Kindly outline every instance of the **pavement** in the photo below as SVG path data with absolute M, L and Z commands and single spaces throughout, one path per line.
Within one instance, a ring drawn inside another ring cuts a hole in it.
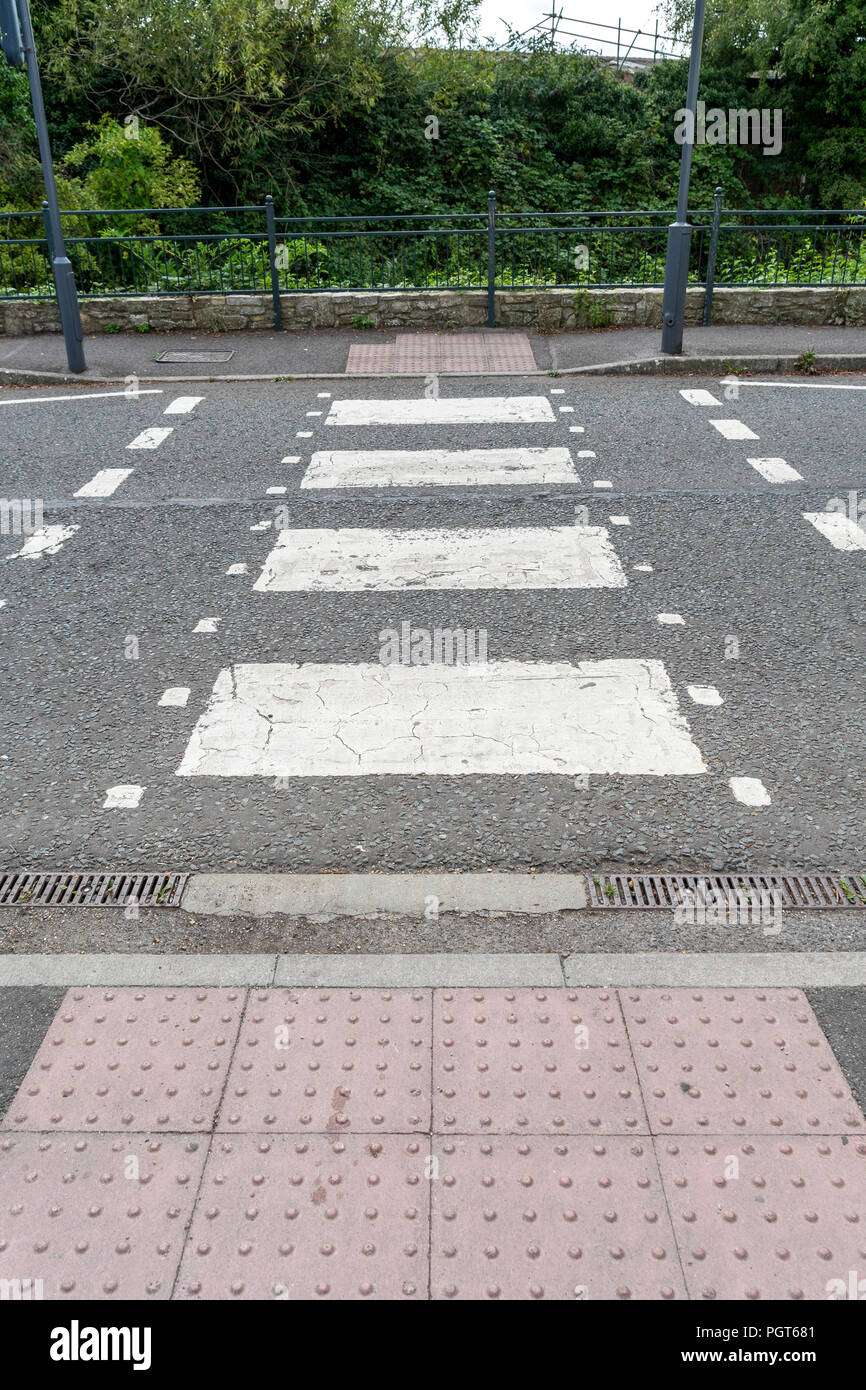
M 861 1297 L 856 1273 L 866 1255 L 861 1215 L 866 1139 L 863 1115 L 808 998 L 798 989 L 362 988 L 93 988 L 52 993 L 3 991 L 0 1008 L 13 1018 L 24 1009 L 48 1026 L 30 1058 L 34 1030 L 5 1066 L 24 1075 L 0 1128 L 3 1206 L 0 1228 L 0 1277 L 35 1297 L 60 1300 L 654 1300 L 820 1300 Z
M 229 333 L 146 333 L 89 335 L 84 339 L 88 371 L 69 380 L 122 382 L 130 375 L 139 379 L 218 380 L 222 378 L 292 376 L 338 376 L 344 374 L 352 349 L 379 349 L 386 364 L 399 330 L 277 332 L 261 330 Z M 610 364 L 643 364 L 653 370 L 725 372 L 727 364 L 753 360 L 760 370 L 771 370 L 783 358 L 789 371 L 803 352 L 810 349 L 833 366 L 838 358 L 851 368 L 866 366 L 866 327 L 709 325 L 685 330 L 683 358 L 659 362 L 660 329 L 609 329 L 598 331 L 527 334 L 537 371 L 594 371 Z M 56 334 L 0 338 L 0 381 L 26 380 L 28 373 L 69 376 L 62 337 Z M 231 354 L 229 360 L 160 362 L 155 359 L 164 353 Z M 436 333 L 438 341 L 459 342 L 474 330 Z M 494 341 L 514 330 L 485 330 L 483 336 Z M 392 367 L 366 369 L 373 375 L 395 373 Z
M 415 378 L 345 377 L 350 335 L 317 335 L 302 380 L 145 381 L 154 340 L 106 339 L 105 379 L 0 392 L 0 462 L 4 475 L 0 618 L 4 646 L 0 837 L 6 869 L 190 872 L 180 907 L 0 906 L 0 1275 L 47 1299 L 558 1299 L 599 1301 L 862 1298 L 863 1290 L 866 912 L 856 907 L 717 919 L 665 911 L 592 911 L 586 885 L 599 872 L 863 871 L 865 754 L 856 713 L 864 707 L 864 380 L 855 374 L 790 375 L 563 374 L 531 339 L 537 370 L 452 378 L 442 343 L 425 346 Z M 805 344 L 736 329 L 738 344 L 780 358 Z M 825 358 L 854 353 L 852 331 L 820 330 Z M 596 358 L 613 334 L 567 336 Z M 241 352 L 267 352 L 269 334 L 247 334 Z M 28 340 L 50 356 L 60 340 Z

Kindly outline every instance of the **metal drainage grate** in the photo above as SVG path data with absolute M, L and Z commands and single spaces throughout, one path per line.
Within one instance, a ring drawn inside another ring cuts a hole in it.
M 866 873 L 792 873 L 777 871 L 771 874 L 675 874 L 609 874 L 587 875 L 590 908 L 629 910 L 675 909 L 687 901 L 727 901 L 732 907 L 771 898 L 779 908 L 824 910 L 831 909 L 853 909 L 866 907 Z
M 234 350 L 220 351 L 187 351 L 173 350 L 160 352 L 153 360 L 158 363 L 189 363 L 228 362 L 234 355 Z
M 189 877 L 189 873 L 127 873 L 107 872 L 73 873 L 67 872 L 41 873 L 18 870 L 0 871 L 0 906 L 51 906 L 116 907 L 139 906 L 171 908 L 179 906 L 183 890 Z

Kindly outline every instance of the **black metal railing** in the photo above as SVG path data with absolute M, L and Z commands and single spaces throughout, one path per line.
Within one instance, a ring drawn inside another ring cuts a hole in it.
M 670 209 L 521 213 L 499 211 L 492 192 L 485 211 L 479 213 L 277 217 L 270 195 L 261 204 L 226 207 L 65 211 L 62 215 L 68 251 L 81 297 L 272 294 L 275 326 L 281 326 L 281 294 L 357 291 L 487 290 L 489 323 L 493 323 L 497 290 L 638 287 L 662 286 Z M 693 211 L 689 283 L 705 288 L 704 321 L 709 322 L 714 286 L 866 285 L 866 209 L 723 210 L 721 188 L 711 209 Z M 0 213 L 0 300 L 53 298 L 50 229 L 42 211 Z

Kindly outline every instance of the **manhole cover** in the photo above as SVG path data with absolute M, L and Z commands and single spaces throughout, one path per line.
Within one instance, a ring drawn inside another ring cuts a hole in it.
M 159 363 L 221 362 L 226 362 L 234 356 L 234 350 L 226 351 L 165 351 L 157 355 L 153 361 Z

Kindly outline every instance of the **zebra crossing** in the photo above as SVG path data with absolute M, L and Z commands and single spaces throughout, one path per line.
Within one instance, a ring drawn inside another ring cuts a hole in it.
M 487 660 L 486 632 L 480 644 L 461 630 L 413 633 L 402 633 L 383 627 L 379 662 L 242 661 L 218 671 L 207 706 L 198 717 L 176 772 L 182 778 L 521 775 L 695 777 L 709 773 L 664 663 L 653 653 L 583 661 Z M 607 525 L 590 525 L 587 507 L 576 507 L 574 525 L 420 528 L 275 526 L 275 540 L 261 567 L 237 561 L 227 572 L 239 577 L 258 568 L 249 601 L 278 604 L 286 594 L 388 594 L 425 591 L 624 590 L 629 584 L 611 533 L 632 523 L 627 515 L 610 515 Z M 470 486 L 481 490 L 528 482 L 581 484 L 570 449 L 533 446 L 532 427 L 551 424 L 572 407 L 553 408 L 547 395 L 331 400 L 322 428 L 385 426 L 399 435 L 414 426 L 430 427 L 430 449 L 313 450 L 300 488 L 324 490 Z M 525 426 L 528 443 L 519 448 L 436 449 L 436 425 Z M 186 690 L 166 690 L 160 703 L 185 705 Z M 217 632 L 218 618 L 200 619 L 196 632 Z M 714 691 L 700 703 L 721 705 L 723 697 Z M 269 530 L 272 522 L 262 521 L 249 530 Z M 683 619 L 662 614 L 658 622 Z

